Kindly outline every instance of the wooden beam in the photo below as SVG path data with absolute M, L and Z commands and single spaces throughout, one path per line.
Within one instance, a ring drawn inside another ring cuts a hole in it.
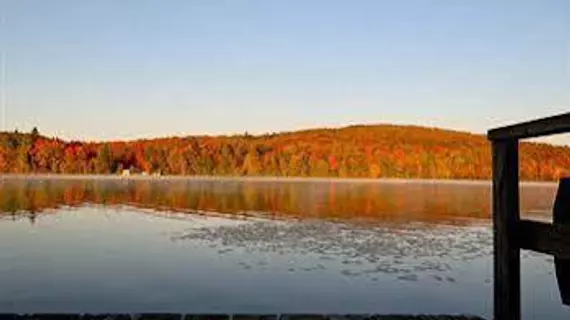
M 552 255 L 555 257 L 565 259 L 570 259 L 570 226 L 545 223 L 541 222 L 523 220 L 518 223 L 518 233 L 517 238 L 519 246 L 523 249 L 531 250 L 542 253 Z
M 518 141 L 514 139 L 492 141 L 493 155 L 493 223 L 494 245 L 494 320 L 520 320 L 521 316 L 520 287 L 520 252 L 516 238 L 519 219 L 519 180 Z
M 487 135 L 489 140 L 514 139 L 520 139 L 570 132 L 570 113 L 566 113 L 554 116 L 507 126 L 489 130 Z

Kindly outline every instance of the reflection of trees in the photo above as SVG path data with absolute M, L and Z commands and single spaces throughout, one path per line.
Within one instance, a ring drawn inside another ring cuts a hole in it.
M 16 178 L 0 180 L 0 211 L 6 213 L 39 212 L 64 206 L 76 206 L 87 203 L 110 205 L 130 205 L 142 208 L 177 212 L 211 211 L 226 213 L 253 213 L 271 216 L 284 216 L 300 218 L 349 219 L 367 219 L 383 221 L 436 221 L 449 220 L 457 222 L 462 217 L 487 219 L 489 215 L 490 200 L 489 187 L 484 185 L 435 184 L 425 183 L 398 184 L 382 183 L 361 183 L 281 182 L 225 180 L 221 181 L 202 180 L 93 180 L 21 179 Z M 554 188 L 536 188 L 523 193 L 522 209 L 549 209 Z

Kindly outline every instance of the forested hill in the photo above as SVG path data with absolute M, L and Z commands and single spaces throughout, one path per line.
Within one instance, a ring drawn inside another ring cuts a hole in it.
M 0 173 L 28 173 L 113 174 L 129 168 L 132 172 L 157 172 L 174 175 L 240 175 L 379 178 L 384 177 L 406 178 L 489 179 L 491 175 L 491 159 L 490 148 L 485 136 L 453 131 L 412 126 L 376 125 L 372 126 L 354 126 L 338 129 L 323 129 L 254 136 L 249 135 L 180 137 L 98 143 L 90 142 L 73 142 L 41 136 L 36 129 L 31 133 L 5 132 L 0 134 Z M 570 170 L 570 148 L 544 144 L 522 143 L 521 148 L 521 178 L 525 180 L 554 180 Z

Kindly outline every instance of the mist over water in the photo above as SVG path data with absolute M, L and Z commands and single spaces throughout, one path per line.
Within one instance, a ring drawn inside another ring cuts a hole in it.
M 0 312 L 225 312 L 430 313 L 465 313 L 490 316 L 492 308 L 492 236 L 489 219 L 490 187 L 485 184 L 407 183 L 342 183 L 338 182 L 168 179 L 147 180 L 29 179 L 0 179 Z M 530 319 L 561 319 L 569 316 L 558 295 L 552 260 L 546 256 L 523 251 L 523 313 Z M 521 207 L 526 217 L 549 221 L 555 186 L 550 185 L 523 186 Z

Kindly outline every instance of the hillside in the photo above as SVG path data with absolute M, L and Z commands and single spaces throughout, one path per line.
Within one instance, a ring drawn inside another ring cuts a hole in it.
M 137 172 L 157 172 L 174 175 L 240 175 L 378 178 L 383 177 L 407 178 L 488 179 L 491 175 L 491 157 L 489 144 L 483 135 L 414 126 L 381 125 L 367 126 L 362 125 L 336 129 L 319 129 L 255 136 L 247 135 L 210 137 L 206 136 L 161 138 L 146 140 L 108 142 L 104 143 L 66 141 L 42 136 L 36 131 L 26 134 L 15 132 L 0 133 L 0 173 L 25 173 L 112 174 L 127 169 Z M 522 143 L 521 148 L 521 178 L 525 180 L 554 180 L 570 170 L 570 148 L 536 143 Z

